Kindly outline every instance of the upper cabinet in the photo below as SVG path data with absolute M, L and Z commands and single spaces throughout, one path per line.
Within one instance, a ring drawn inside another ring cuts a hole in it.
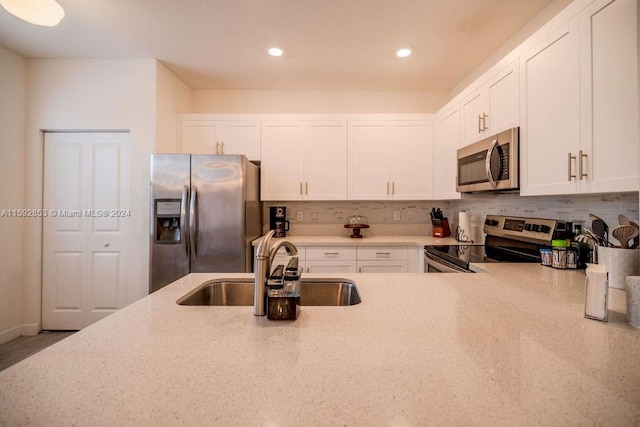
M 521 59 L 522 82 L 521 87 L 520 168 L 521 194 L 566 194 L 575 192 L 576 179 L 569 176 L 575 176 L 576 158 L 580 143 L 579 99 L 580 95 L 579 78 L 579 19 L 574 18 L 525 53 Z
M 348 164 L 348 200 L 429 200 L 433 198 L 433 125 L 431 121 L 397 121 L 378 120 L 374 121 L 349 121 Z
M 638 191 L 639 187 L 640 150 L 638 126 L 638 81 L 636 0 L 598 0 L 580 14 L 581 44 L 581 149 L 578 153 L 578 179 L 582 192 Z
M 206 115 L 192 114 L 194 115 L 182 115 L 180 122 L 180 149 L 182 153 L 201 154 L 245 154 L 249 160 L 260 161 L 260 120 L 234 120 L 230 118 L 226 120 L 220 120 L 211 118 Z
M 515 61 L 493 76 L 481 86 L 467 95 L 461 100 L 462 120 L 462 131 L 463 145 L 467 145 L 510 128 L 518 126 L 519 122 L 519 73 L 518 62 Z
M 456 191 L 457 173 L 457 150 L 461 145 L 461 114 L 459 104 L 457 103 L 443 109 L 437 114 L 436 121 L 434 148 L 433 178 L 434 180 L 434 200 L 451 199 L 459 199 L 462 195 Z
M 274 120 L 276 121 L 262 121 L 261 200 L 285 201 L 290 200 L 347 200 L 347 121 Z
M 523 55 L 521 59 L 521 195 L 540 195 L 624 191 L 637 191 L 639 186 L 638 102 L 636 1 L 631 0 L 598 0 Z

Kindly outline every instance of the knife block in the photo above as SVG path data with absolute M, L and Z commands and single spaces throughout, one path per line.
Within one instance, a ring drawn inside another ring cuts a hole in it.
M 432 232 L 432 236 L 438 238 L 445 238 L 451 235 L 450 227 L 447 218 L 443 218 L 442 220 L 432 220 L 432 226 L 433 224 Z

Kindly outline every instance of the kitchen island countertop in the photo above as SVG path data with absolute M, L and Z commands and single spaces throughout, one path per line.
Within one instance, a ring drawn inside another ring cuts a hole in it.
M 177 306 L 175 300 L 200 284 L 215 277 L 250 277 L 242 274 L 191 274 L 0 373 L 0 425 L 32 424 L 37 425 L 458 425 L 634 425 L 640 424 L 640 331 L 626 324 L 624 291 L 611 289 L 609 323 L 584 318 L 584 271 L 557 270 L 533 264 L 484 264 L 485 274 L 340 274 L 355 281 L 363 300 L 351 307 L 303 307 L 297 321 L 276 322 L 252 315 L 252 307 Z M 337 277 L 317 274 L 306 277 Z

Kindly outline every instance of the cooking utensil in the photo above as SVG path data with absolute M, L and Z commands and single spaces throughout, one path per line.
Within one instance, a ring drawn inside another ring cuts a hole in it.
M 632 250 L 638 247 L 640 243 L 640 230 L 638 224 L 629 220 L 625 215 L 620 214 L 619 216 L 618 214 L 618 220 L 620 225 L 629 225 L 639 230 L 639 235 L 633 238 L 633 243 L 629 246 Z
M 589 216 L 592 221 L 592 229 L 594 233 L 604 239 L 605 243 L 604 247 L 605 246 L 609 246 L 608 241 L 608 236 L 609 230 L 607 224 L 601 218 L 594 214 L 590 213 Z
M 629 240 L 633 239 L 638 236 L 638 229 L 630 225 L 620 225 L 612 230 L 612 236 L 618 240 L 621 244 L 621 248 L 625 249 L 629 249 Z

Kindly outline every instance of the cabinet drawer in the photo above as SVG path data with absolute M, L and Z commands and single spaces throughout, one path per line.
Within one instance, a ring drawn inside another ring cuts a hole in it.
M 399 247 L 376 246 L 357 247 L 357 256 L 358 260 L 407 260 L 407 247 L 403 246 Z
M 306 247 L 306 259 L 311 260 L 356 260 L 356 247 L 332 246 L 327 246 L 325 247 Z

